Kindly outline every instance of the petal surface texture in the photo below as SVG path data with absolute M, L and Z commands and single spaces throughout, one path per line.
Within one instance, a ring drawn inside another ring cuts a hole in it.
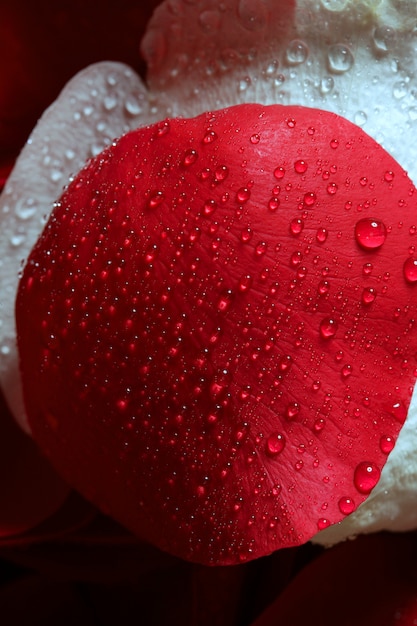
M 256 558 L 281 547 L 299 544 L 353 511 L 373 490 L 405 420 L 416 375 L 416 271 L 413 253 L 416 195 L 414 185 L 394 159 L 358 127 L 332 113 L 299 107 L 243 105 L 189 119 L 168 120 L 127 134 L 88 164 L 62 195 L 25 268 L 17 300 L 17 327 L 26 405 L 33 435 L 60 473 L 87 498 L 142 537 L 179 556 L 204 563 L 225 564 Z

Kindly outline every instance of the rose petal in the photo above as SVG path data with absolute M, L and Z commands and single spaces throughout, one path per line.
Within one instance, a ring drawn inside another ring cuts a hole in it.
M 332 114 L 310 109 L 246 105 L 188 120 L 172 120 L 128 134 L 81 172 L 61 199 L 27 265 L 18 296 L 17 319 L 27 408 L 34 437 L 62 474 L 89 499 L 138 534 L 176 555 L 207 563 L 233 563 L 266 554 L 280 547 L 299 544 L 354 510 L 373 491 L 388 455 L 387 440 L 395 441 L 405 419 L 415 379 L 415 286 L 404 274 L 404 262 L 410 259 L 415 188 L 398 164 L 356 126 Z
M 403 535 L 391 535 L 382 533 L 367 537 L 360 537 L 353 542 L 347 542 L 325 552 L 303 570 L 265 612 L 252 626 L 277 626 L 283 624 L 294 626 L 305 626 L 305 624 L 320 624 L 320 626 L 352 626 L 413 626 L 416 615 L 417 581 L 415 566 L 417 544 L 415 534 Z

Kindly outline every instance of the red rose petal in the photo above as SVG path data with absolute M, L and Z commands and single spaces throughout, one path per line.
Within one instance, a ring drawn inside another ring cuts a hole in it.
M 320 626 L 389 626 L 412 626 L 417 615 L 417 579 L 415 567 L 417 545 L 415 534 L 393 535 L 381 533 L 372 536 L 360 537 L 354 541 L 345 542 L 325 552 L 302 570 L 275 601 L 251 626 L 280 626 L 287 623 L 293 626 L 300 626 L 320 624 Z
M 17 323 L 27 410 L 35 438 L 67 480 L 88 498 L 140 536 L 177 555 L 206 563 L 233 563 L 264 555 L 278 548 L 298 544 L 355 509 L 373 489 L 388 455 L 381 437 L 396 438 L 404 421 L 415 380 L 415 287 L 404 278 L 403 265 L 413 246 L 414 187 L 400 166 L 362 130 L 332 113 L 294 107 L 246 105 L 200 116 L 192 120 L 172 120 L 128 134 L 86 167 L 63 195 L 25 270 L 17 300 Z M 387 235 L 381 246 L 368 248 L 355 235 L 356 224 L 367 217 L 385 224 Z
M 55 513 L 62 505 L 68 496 L 69 488 L 54 471 L 40 453 L 33 441 L 21 431 L 14 421 L 7 408 L 3 397 L 0 393 L 0 541 L 27 531 L 33 528 Z

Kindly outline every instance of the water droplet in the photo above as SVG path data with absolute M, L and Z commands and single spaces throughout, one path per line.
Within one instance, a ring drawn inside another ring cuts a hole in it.
M 241 187 L 238 191 L 236 195 L 236 198 L 239 203 L 243 204 L 247 202 L 250 199 L 251 193 L 249 189 L 245 187 Z
M 252 32 L 256 32 L 264 29 L 267 23 L 267 13 L 264 4 L 259 0 L 239 0 L 237 11 L 239 19 L 243 26 L 248 30 Z
M 296 39 L 291 41 L 288 45 L 286 52 L 286 56 L 287 62 L 291 65 L 297 65 L 301 64 L 306 61 L 309 53 L 308 47 L 302 40 Z
M 310 207 L 312 207 L 315 203 L 317 198 L 315 193 L 313 192 L 307 192 L 304 196 L 304 202 L 305 206 Z
M 342 368 L 341 373 L 343 378 L 347 378 L 351 376 L 353 368 L 352 369 L 352 365 L 348 364 L 345 364 Z
M 336 183 L 333 182 L 328 184 L 326 189 L 328 194 L 331 195 L 333 195 L 337 193 L 338 187 Z
M 198 158 L 198 154 L 195 150 L 191 149 L 190 149 L 186 151 L 183 161 L 183 165 L 187 167 L 190 166 L 196 162 Z
M 318 293 L 321 295 L 326 295 L 329 291 L 330 287 L 330 283 L 328 281 L 324 280 L 323 280 L 319 282 L 318 287 Z
M 165 120 L 158 123 L 157 124 L 155 128 L 155 136 L 158 137 L 162 137 L 166 135 L 170 130 L 170 124 L 168 120 Z
M 331 525 L 331 522 L 326 518 L 320 518 L 317 523 L 317 527 L 319 531 L 323 530 Z
M 385 54 L 390 51 L 395 43 L 396 33 L 394 29 L 388 26 L 380 26 L 375 29 L 373 36 L 373 40 L 376 51 L 380 54 Z
M 401 424 L 403 424 L 404 423 L 407 416 L 407 409 L 404 403 L 400 401 L 396 401 L 398 402 L 395 402 L 387 408 L 388 412 Z
M 337 321 L 332 318 L 327 317 L 322 320 L 320 324 L 320 334 L 323 339 L 329 339 L 335 336 L 338 326 Z
M 210 144 L 214 142 L 217 138 L 217 134 L 213 131 L 207 131 L 203 138 L 203 143 L 206 144 Z
M 371 462 L 361 462 L 356 466 L 354 473 L 354 484 L 356 488 L 360 493 L 365 494 L 369 494 L 378 482 L 381 474 L 379 467 L 375 464 Z
M 301 159 L 298 159 L 294 164 L 294 168 L 295 172 L 299 174 L 303 174 L 307 171 L 308 167 L 308 163 L 305 161 Z
M 243 243 L 247 243 L 251 240 L 253 236 L 253 232 L 251 228 L 247 227 L 242 230 L 240 236 L 241 240 Z
M 367 250 L 373 250 L 381 247 L 385 242 L 387 234 L 387 230 L 385 225 L 382 221 L 375 218 L 363 218 L 356 223 L 355 228 L 355 237 L 358 244 L 363 248 Z
M 163 201 L 165 197 L 163 192 L 161 191 L 156 191 L 151 194 L 148 200 L 148 206 L 150 209 L 154 209 L 158 207 Z
M 266 451 L 268 455 L 274 456 L 280 454 L 284 449 L 286 442 L 285 438 L 283 434 L 278 432 L 274 432 L 268 436 L 266 443 Z
M 292 402 L 287 405 L 285 412 L 285 416 L 288 420 L 292 420 L 296 418 L 300 411 L 300 407 L 299 403 L 295 402 Z
M 355 509 L 355 504 L 353 499 L 347 496 L 340 498 L 340 499 L 338 503 L 339 508 L 342 514 L 346 515 L 350 515 Z
M 404 263 L 403 270 L 404 276 L 406 280 L 409 284 L 417 284 L 417 259 L 409 257 Z
M 253 281 L 252 277 L 248 274 L 244 274 L 241 278 L 239 282 L 239 289 L 241 292 L 245 292 L 249 290 L 251 286 Z
M 320 85 L 320 91 L 322 95 L 326 95 L 330 93 L 331 93 L 334 88 L 334 80 L 331 76 L 327 76 L 322 78 Z
M 217 306 L 218 311 L 222 313 L 226 313 L 229 310 L 233 300 L 233 292 L 230 290 L 226 290 L 220 297 L 218 301 Z
M 294 236 L 298 236 L 302 231 L 304 227 L 304 222 L 303 220 L 299 218 L 294 218 L 290 223 L 290 231 Z
M 277 167 L 274 171 L 274 176 L 277 180 L 281 180 L 284 177 L 285 173 L 285 168 L 281 167 Z
M 250 138 L 250 142 L 254 145 L 258 144 L 260 142 L 260 138 L 261 139 L 259 134 L 253 134 Z
M 327 239 L 328 235 L 328 231 L 324 228 L 320 228 L 317 230 L 316 237 L 317 241 L 320 243 L 324 243 Z
M 227 166 L 223 165 L 223 166 L 218 167 L 215 172 L 215 178 L 216 182 L 221 182 L 225 180 L 229 174 L 229 170 Z
M 267 251 L 268 246 L 267 242 L 262 241 L 257 244 L 255 248 L 255 255 L 258 257 L 263 256 Z
M 368 306 L 374 302 L 376 297 L 376 291 L 374 288 L 368 287 L 363 289 L 361 297 L 361 300 L 364 305 Z
M 268 209 L 273 212 L 274 211 L 279 207 L 280 203 L 280 202 L 279 198 L 275 197 L 271 197 L 268 203 Z
M 212 199 L 209 199 L 205 201 L 203 209 L 204 215 L 207 216 L 211 215 L 216 209 L 217 205 L 216 201 Z
M 328 65 L 331 72 L 338 74 L 344 73 L 351 69 L 354 63 L 354 58 L 352 53 L 349 47 L 343 44 L 335 44 L 330 46 L 328 52 Z
M 393 449 L 395 445 L 395 441 L 394 437 L 387 435 L 383 435 L 380 439 L 380 447 L 381 451 L 385 454 L 389 454 Z

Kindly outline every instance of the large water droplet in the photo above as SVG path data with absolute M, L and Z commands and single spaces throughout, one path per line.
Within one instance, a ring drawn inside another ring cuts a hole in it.
M 363 218 L 356 223 L 355 228 L 355 237 L 358 244 L 363 248 L 369 250 L 380 248 L 385 242 L 387 234 L 386 226 L 382 221 L 375 218 Z
M 407 282 L 411 284 L 417 284 L 417 259 L 409 257 L 404 263 L 403 270 L 404 276 Z
M 309 51 L 306 43 L 298 39 L 296 39 L 291 41 L 288 45 L 286 52 L 286 56 L 287 62 L 291 65 L 297 65 L 301 64 L 306 61 Z
M 278 432 L 274 432 L 268 436 L 266 443 L 266 451 L 268 455 L 274 456 L 280 454 L 284 449 L 286 441 L 284 435 Z
M 395 43 L 396 33 L 394 29 L 388 26 L 383 25 L 376 28 L 373 35 L 373 40 L 376 52 L 380 54 L 385 54 L 390 51 Z
M 349 47 L 343 44 L 336 44 L 329 47 L 328 54 L 328 64 L 330 71 L 337 74 L 341 74 L 351 69 L 354 63 L 354 58 L 352 53 Z
M 329 339 L 333 337 L 336 333 L 338 326 L 337 321 L 332 318 L 327 317 L 323 319 L 320 324 L 320 333 L 321 337 L 325 339 Z
M 380 471 L 379 467 L 375 464 L 371 462 L 362 462 L 357 465 L 354 474 L 354 482 L 355 486 L 360 493 L 365 494 L 369 494 L 379 481 L 380 475 Z
M 342 514 L 347 515 L 351 514 L 355 509 L 355 504 L 353 499 L 347 496 L 340 498 L 340 499 L 338 503 L 339 508 Z
M 389 454 L 393 449 L 395 445 L 395 441 L 394 437 L 387 435 L 383 435 L 380 439 L 380 447 L 381 451 L 385 454 Z

